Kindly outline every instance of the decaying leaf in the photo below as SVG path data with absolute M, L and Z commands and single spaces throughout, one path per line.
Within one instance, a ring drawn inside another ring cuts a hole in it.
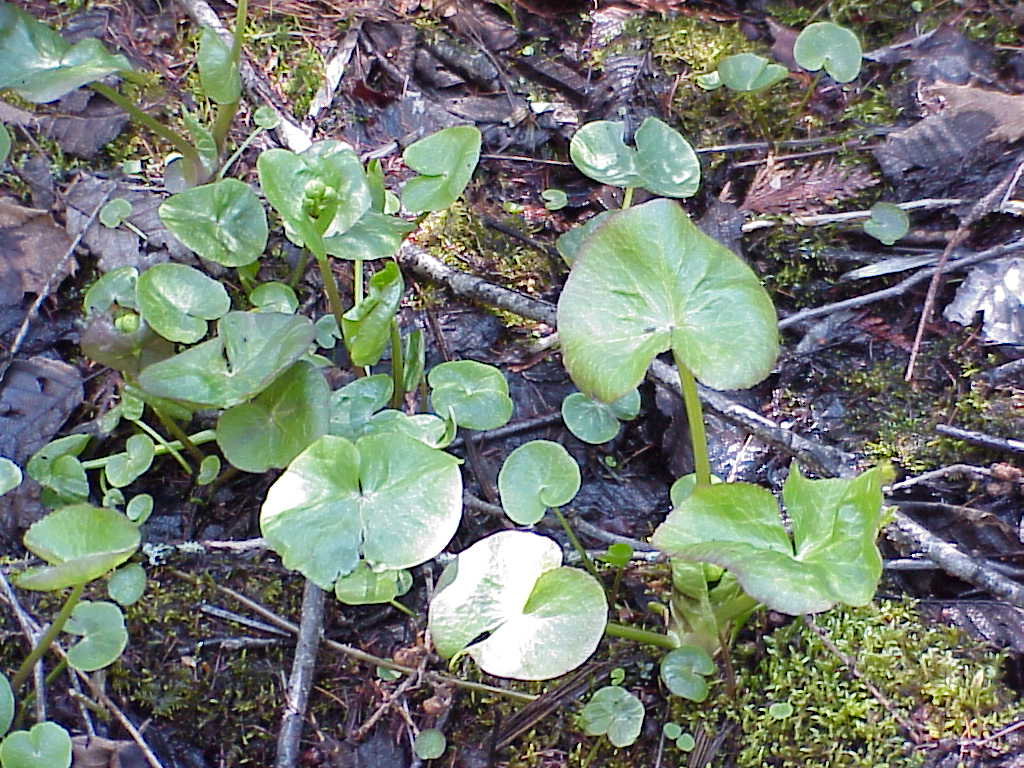
M 958 290 L 954 301 L 945 308 L 944 315 L 947 319 L 962 325 L 971 325 L 977 312 L 983 312 L 983 334 L 990 343 L 1017 344 L 1024 343 L 1024 258 L 1013 257 L 977 265 L 970 271 L 967 278 Z
M 956 115 L 964 112 L 981 112 L 996 118 L 985 138 L 995 141 L 1015 142 L 1024 135 L 1024 94 L 1011 94 L 965 85 L 953 85 L 942 83 L 927 89 L 927 93 L 942 97 L 946 104 L 945 111 Z
M 37 209 L 23 207 L 7 197 L 0 200 L 0 251 L 3 255 L 0 265 L 0 299 L 20 302 L 22 293 L 39 294 L 52 276 L 51 288 L 55 288 L 72 270 L 76 265 L 72 259 L 64 265 L 59 274 L 55 273 L 71 242 L 65 230 L 54 222 L 48 212 Z M 21 287 L 17 296 L 8 296 L 8 292 L 15 286 Z
M 802 166 L 784 166 L 769 157 L 765 164 L 759 168 L 740 208 L 761 213 L 818 213 L 828 205 L 859 194 L 866 188 L 879 182 L 861 167 L 841 168 L 831 161 Z

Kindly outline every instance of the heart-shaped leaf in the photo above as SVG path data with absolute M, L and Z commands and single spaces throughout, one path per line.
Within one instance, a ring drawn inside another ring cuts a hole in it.
M 341 316 L 343 337 L 353 363 L 360 366 L 375 365 L 380 359 L 389 340 L 392 320 L 397 312 L 404 289 L 404 284 L 397 264 L 391 260 L 371 277 L 367 296 Z
M 666 200 L 655 200 L 615 214 L 586 240 L 561 294 L 557 310 L 564 363 L 576 385 L 586 393 L 608 403 L 617 400 L 640 383 L 653 356 L 671 348 L 700 381 L 717 390 L 750 387 L 770 373 L 778 351 L 775 313 L 770 299 L 754 272 L 729 250 L 699 230 L 676 203 Z
M 638 187 L 643 185 L 643 180 L 638 171 L 636 155 L 636 151 L 625 144 L 624 137 L 625 123 L 610 121 L 593 121 L 582 126 L 573 136 L 570 143 L 570 157 L 578 169 L 587 176 L 603 184 L 620 187 Z
M 863 224 L 864 232 L 886 245 L 891 245 L 906 235 L 909 230 L 910 222 L 908 214 L 895 204 L 884 202 L 878 202 L 872 206 L 870 219 Z
M 218 322 L 219 336 L 191 348 L 173 357 L 149 366 L 140 373 L 139 382 L 145 391 L 158 397 L 181 400 L 201 407 L 226 408 L 244 402 L 263 390 L 276 378 L 307 352 L 314 335 L 313 323 L 307 317 L 276 313 L 230 312 Z
M 817 22 L 809 25 L 801 31 L 794 44 L 793 52 L 796 62 L 805 69 L 815 71 L 823 68 L 833 79 L 840 83 L 850 82 L 858 76 L 861 67 L 862 51 L 859 39 L 851 30 L 831 22 Z
M 540 520 L 548 508 L 559 507 L 571 501 L 579 490 L 581 482 L 580 470 L 576 462 L 560 444 L 545 440 L 534 440 L 519 446 L 507 457 L 498 475 L 498 486 L 503 508 L 511 519 L 521 525 L 532 525 Z
M 0 457 L 0 496 L 8 492 L 19 486 L 22 481 L 22 472 L 19 466 L 11 460 L 4 457 Z
M 198 270 L 183 264 L 165 263 L 152 266 L 139 276 L 137 286 L 137 300 L 142 316 L 153 330 L 168 340 L 189 344 L 199 341 L 207 332 L 207 320 L 219 319 L 230 310 L 230 298 L 222 285 Z
M 86 672 L 98 670 L 110 665 L 120 656 L 127 644 L 128 638 L 122 611 L 116 604 L 103 601 L 98 602 L 82 601 L 75 606 L 71 616 L 63 628 L 65 632 L 83 637 L 68 650 L 68 662 L 73 668 Z
M 548 538 L 522 531 L 502 531 L 467 547 L 444 571 L 429 610 L 428 625 L 437 651 L 447 659 L 463 651 L 473 657 L 486 673 L 525 680 L 541 680 L 559 676 L 582 664 L 595 650 L 603 634 L 607 618 L 607 605 L 602 587 L 592 576 L 578 569 L 561 567 L 562 554 L 557 544 Z
M 148 494 L 136 494 L 128 503 L 125 510 L 125 514 L 127 518 L 138 525 L 144 524 L 151 514 L 153 509 L 154 504 L 152 496 Z M 202 465 L 197 479 L 197 483 L 202 484 L 200 481 L 202 477 Z M 216 459 L 219 463 L 219 457 L 214 456 L 209 458 Z
M 106 273 L 97 280 L 86 292 L 83 307 L 85 314 L 90 315 L 105 312 L 115 304 L 125 308 L 136 309 L 136 288 L 138 277 L 138 272 L 136 268 L 129 266 L 117 268 Z
M 321 371 L 307 361 L 297 361 L 252 401 L 235 406 L 222 413 L 217 425 L 217 442 L 227 460 L 236 467 L 248 472 L 261 473 L 270 468 L 283 468 L 314 440 L 327 433 L 330 419 L 329 408 L 329 388 Z
M 67 731 L 56 723 L 47 721 L 34 725 L 30 731 L 16 731 L 9 734 L 0 745 L 0 764 L 5 768 L 69 768 L 72 760 L 72 743 Z
M 116 570 L 111 576 L 107 584 L 108 595 L 122 606 L 132 605 L 140 599 L 145 590 L 146 582 L 146 576 L 145 571 L 139 563 L 130 563 Z
M 132 213 L 133 207 L 131 203 L 125 198 L 115 198 L 108 201 L 100 210 L 98 218 L 103 226 L 110 228 L 116 228 Z
M 493 429 L 506 424 L 511 416 L 513 405 L 508 395 L 508 384 L 500 370 L 487 364 L 469 360 L 462 360 L 442 363 L 432 368 L 428 375 L 433 409 L 436 413 L 444 415 L 451 409 L 458 426 L 479 430 Z
M 409 436 L 433 448 L 445 448 L 454 438 L 456 427 L 453 423 L 445 421 L 433 414 L 424 413 L 409 415 L 395 409 L 387 409 L 375 414 L 365 423 L 363 435 L 397 433 Z
M 268 234 L 266 215 L 258 197 L 248 185 L 236 179 L 222 179 L 213 183 L 192 188 L 171 196 L 160 205 L 159 214 L 162 223 L 187 247 L 203 258 L 230 267 L 236 267 L 251 263 L 260 257 L 266 246 Z
M 751 53 L 742 53 L 726 57 L 720 61 L 718 69 L 722 83 L 731 89 L 742 92 L 758 92 L 766 89 L 786 78 L 788 71 L 785 67 L 772 63 L 764 57 Z
M 51 491 L 58 497 L 69 503 L 85 500 L 89 494 L 89 483 L 84 469 L 77 457 L 85 448 L 90 439 L 89 435 L 78 434 L 65 437 L 51 442 L 44 446 L 31 457 L 25 467 L 28 475 L 46 489 Z
M 360 605 L 386 603 L 407 592 L 412 585 L 412 577 L 407 570 L 386 570 L 375 573 L 364 561 L 360 561 L 355 569 L 347 575 L 339 578 L 335 583 L 335 596 L 340 602 L 350 605 Z
M 197 61 L 202 89 L 204 94 L 213 101 L 219 104 L 232 104 L 239 101 L 241 94 L 241 82 L 238 69 L 238 64 L 231 55 L 231 49 L 211 27 L 203 27 L 201 32 Z
M 693 561 L 714 563 L 730 570 L 750 596 L 774 610 L 795 615 L 827 610 L 837 603 L 864 605 L 873 597 L 881 571 L 881 561 L 875 542 L 881 519 L 881 484 L 891 470 L 877 467 L 851 479 L 808 480 L 794 464 L 784 487 L 783 498 L 793 534 L 792 541 L 783 525 L 775 499 L 767 490 L 745 483 L 725 483 L 694 489 L 657 529 L 651 543 L 671 556 Z
M 27 531 L 23 540 L 26 548 L 50 565 L 43 567 L 31 568 L 15 576 L 16 585 L 26 589 L 39 590 L 55 590 L 92 581 L 129 559 L 139 546 L 140 536 L 138 527 L 116 511 L 84 504 L 63 507 L 34 523 Z
M 285 221 L 287 235 L 298 245 L 323 246 L 321 239 L 346 232 L 368 211 L 371 203 L 371 192 L 358 157 L 349 145 L 339 141 L 318 141 L 299 154 L 282 149 L 265 150 L 258 158 L 257 165 L 261 186 L 268 201 Z
M 333 392 L 330 399 L 330 434 L 354 441 L 364 434 L 363 428 L 373 414 L 385 407 L 391 398 L 393 387 L 391 377 L 385 374 L 378 374 L 360 378 Z
M 574 262 L 579 250 L 585 239 L 613 213 L 612 211 L 603 211 L 585 222 L 584 224 L 573 228 L 557 238 L 556 247 L 566 264 L 571 266 Z
M 580 723 L 587 734 L 597 736 L 606 734 L 613 747 L 622 748 L 633 744 L 639 736 L 645 716 L 645 707 L 639 699 L 620 686 L 614 685 L 603 687 L 596 691 L 588 703 L 580 713 Z
M 259 517 L 263 535 L 288 568 L 298 570 L 323 589 L 330 589 L 337 578 L 353 571 L 361 556 L 372 568 L 409 568 L 435 556 L 448 544 L 460 522 L 462 503 L 462 483 L 456 458 L 402 434 L 364 436 L 354 444 L 343 438 L 325 435 L 296 457 L 268 492 Z
M 705 677 L 714 673 L 716 667 L 709 653 L 703 648 L 696 646 L 685 646 L 671 651 L 663 657 L 660 666 L 660 676 L 672 694 L 697 702 L 702 702 L 707 698 L 708 688 Z
M 13 693 L 9 682 L 6 676 L 0 671 L 0 738 L 7 732 L 13 720 L 15 709 L 15 705 Z
M 285 283 L 274 281 L 258 285 L 254 288 L 249 297 L 255 308 L 263 312 L 274 312 L 292 314 L 298 309 L 299 304 L 298 299 L 293 288 Z
M 481 144 L 481 134 L 475 126 L 463 125 L 446 128 L 407 146 L 403 153 L 403 159 L 406 165 L 419 174 L 407 182 L 402 190 L 401 200 L 405 209 L 413 213 L 444 210 L 459 198 L 467 185 L 479 160 Z
M 120 70 L 130 70 L 131 66 L 124 56 L 110 54 L 99 40 L 88 37 L 71 46 L 60 34 L 9 3 L 1 3 L 0 8 L 0 88 L 11 88 L 23 98 L 34 103 L 43 103 L 53 101 L 83 85 L 95 81 Z
M 396 252 L 407 234 L 416 228 L 415 224 L 396 217 L 368 210 L 355 224 L 344 233 L 327 238 L 324 242 L 327 253 L 339 258 L 352 260 L 356 259 L 369 260 L 388 258 Z
M 639 392 L 635 389 L 610 404 L 603 403 L 578 392 L 569 395 L 562 401 L 561 412 L 565 424 L 572 434 L 582 441 L 593 444 L 601 444 L 614 438 L 619 432 L 620 420 L 631 420 L 638 415 L 641 402 Z
M 109 484 L 117 489 L 128 485 L 148 470 L 154 457 L 155 445 L 152 439 L 142 434 L 135 434 L 128 438 L 125 452 L 111 456 L 105 468 L 105 475 Z

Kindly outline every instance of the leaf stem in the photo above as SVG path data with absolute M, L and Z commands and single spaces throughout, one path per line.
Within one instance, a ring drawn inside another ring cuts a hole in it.
M 404 399 L 404 360 L 401 335 L 397 317 L 393 317 L 390 326 L 390 340 L 392 351 L 392 368 L 393 390 L 390 406 L 396 410 L 400 410 Z
M 78 603 L 84 591 L 84 584 L 79 584 L 74 586 L 64 604 L 50 626 L 23 661 L 11 681 L 12 690 L 17 691 L 27 679 L 35 665 L 49 649 L 69 618 L 73 610 Z
M 568 537 L 573 548 L 580 557 L 585 569 L 596 579 L 600 582 L 601 578 L 599 572 L 567 520 L 561 511 L 559 507 L 551 507 L 552 511 L 558 520 Z
M 673 348 L 673 357 L 680 379 L 680 388 L 683 398 L 690 432 L 697 487 L 708 487 L 712 483 L 703 415 L 695 378 Z
M 667 635 L 613 622 L 607 622 L 605 630 L 605 636 L 618 637 L 639 643 L 673 650 L 678 647 L 677 643 Z
M 199 445 L 212 442 L 216 439 L 216 434 L 215 430 L 204 430 L 189 437 L 193 445 Z M 82 462 L 83 468 L 87 470 L 99 469 L 105 467 L 116 454 Z M 179 450 L 184 446 L 178 441 L 172 441 L 165 444 L 157 445 L 154 450 L 154 456 L 165 455 L 173 448 Z
M 140 419 L 132 422 L 145 432 L 159 445 L 163 446 L 167 453 L 171 454 L 179 464 L 189 474 L 193 473 L 191 467 L 177 449 L 171 446 L 166 439 L 155 430 Z
M 631 205 L 634 192 L 634 187 L 626 187 L 624 192 L 621 206 L 621 210 L 628 209 Z
M 164 413 L 161 409 L 150 402 L 148 404 L 164 427 L 192 456 L 196 461 L 201 463 L 205 456 L 178 425 L 175 421 Z M 192 474 L 191 467 L 187 473 Z

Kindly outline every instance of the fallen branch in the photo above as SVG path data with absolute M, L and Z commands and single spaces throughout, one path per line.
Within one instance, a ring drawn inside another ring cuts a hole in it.
M 998 450 L 1011 452 L 1024 453 L 1024 441 L 1012 439 L 1001 438 L 975 431 L 963 429 L 939 423 L 935 428 L 938 433 L 957 439 Z
M 310 581 L 306 579 L 304 589 L 300 623 L 291 673 L 285 697 L 285 709 L 278 737 L 275 768 L 295 768 L 299 755 L 302 728 L 315 670 L 317 656 L 323 632 L 324 602 L 325 592 Z

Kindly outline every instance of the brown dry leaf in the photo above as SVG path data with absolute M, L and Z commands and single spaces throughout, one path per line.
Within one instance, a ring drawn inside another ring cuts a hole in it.
M 1024 94 L 1011 94 L 964 85 L 955 85 L 941 84 L 927 89 L 929 94 L 941 96 L 946 102 L 946 111 L 956 115 L 963 112 L 980 112 L 988 114 L 995 118 L 995 123 L 989 130 L 987 138 L 1012 143 L 1024 136 Z
M 54 275 L 71 242 L 66 230 L 58 225 L 46 211 L 22 206 L 8 198 L 0 198 L 0 253 L 4 254 L 0 265 L 0 284 L 12 290 L 19 286 L 22 293 L 40 294 L 53 275 L 52 289 L 56 287 L 75 267 L 74 259 L 70 259 L 63 269 L 62 274 Z M 22 295 L 6 296 L 6 291 L 0 290 L 5 300 L 20 301 Z
M 72 768 L 142 768 L 148 764 L 145 759 L 140 748 L 132 741 L 106 739 L 101 737 L 76 736 L 72 738 L 72 753 L 73 757 Z
M 769 157 L 766 163 L 759 168 L 739 209 L 771 214 L 792 213 L 810 214 L 821 211 L 825 206 L 859 194 L 866 187 L 875 185 L 879 181 L 860 168 L 840 168 L 830 161 L 801 166 L 782 166 Z

